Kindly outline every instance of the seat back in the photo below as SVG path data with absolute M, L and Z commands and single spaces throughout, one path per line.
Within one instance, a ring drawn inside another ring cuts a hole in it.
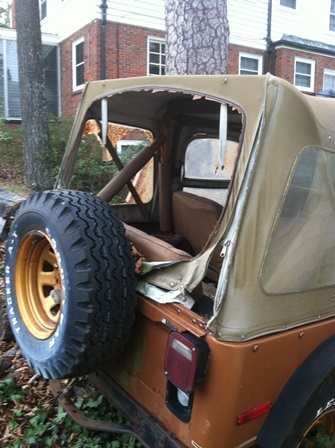
M 198 196 L 189 192 L 178 191 L 173 194 L 172 203 L 173 224 L 175 233 L 186 237 L 193 249 L 196 255 L 204 248 L 218 221 L 223 210 L 223 206 L 212 200 L 207 198 Z M 208 268 L 207 276 L 214 281 L 217 281 L 219 272 L 222 264 L 222 260 L 220 253 L 221 248 L 217 247 L 214 251 Z

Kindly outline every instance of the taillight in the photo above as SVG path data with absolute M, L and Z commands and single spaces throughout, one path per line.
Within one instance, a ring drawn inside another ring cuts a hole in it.
M 188 421 L 189 419 L 193 398 L 194 384 L 205 377 L 207 369 L 209 357 L 209 350 L 207 342 L 203 339 L 198 338 L 189 333 L 184 333 L 172 332 L 169 336 L 166 347 L 164 364 L 165 374 L 168 380 L 167 389 L 167 406 L 183 421 Z

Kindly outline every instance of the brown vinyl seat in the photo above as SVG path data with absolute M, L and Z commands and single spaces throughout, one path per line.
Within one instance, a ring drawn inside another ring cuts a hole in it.
M 185 237 L 193 248 L 195 254 L 199 254 L 205 246 L 217 223 L 223 211 L 223 206 L 213 200 L 190 193 L 182 191 L 178 191 L 173 194 L 172 205 L 174 232 Z M 222 257 L 220 257 L 221 246 L 217 246 L 214 251 L 209 264 L 207 276 L 210 280 L 217 281 L 222 263 Z
M 204 248 L 218 221 L 222 213 L 223 207 L 215 201 L 186 192 L 178 191 L 173 194 L 172 203 L 174 230 L 175 234 L 181 235 L 186 238 L 193 250 L 195 255 L 199 253 Z M 185 261 L 193 257 L 186 251 L 176 248 L 169 243 L 155 236 L 146 233 L 134 227 L 124 223 L 127 238 L 131 242 L 146 261 Z M 222 263 L 222 259 L 220 256 L 220 247 L 216 247 L 214 251 L 208 267 L 207 276 L 210 280 L 217 281 Z

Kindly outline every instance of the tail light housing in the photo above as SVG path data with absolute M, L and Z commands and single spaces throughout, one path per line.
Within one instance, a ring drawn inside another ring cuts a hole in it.
M 183 421 L 189 421 L 193 400 L 193 393 L 195 383 L 205 378 L 207 370 L 209 358 L 209 348 L 207 342 L 203 339 L 198 338 L 189 333 L 184 333 L 172 332 L 169 336 L 166 347 L 164 365 L 165 374 L 168 380 L 167 385 L 166 403 L 169 409 Z

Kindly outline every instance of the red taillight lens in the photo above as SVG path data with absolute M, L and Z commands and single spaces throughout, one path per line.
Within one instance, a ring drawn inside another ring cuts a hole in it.
M 189 393 L 193 390 L 195 382 L 204 378 L 206 371 L 209 355 L 209 351 L 208 346 L 205 340 L 199 339 L 188 333 L 183 334 L 176 332 L 172 332 L 169 336 L 166 348 L 164 368 L 169 381 L 177 388 L 184 392 Z
M 237 425 L 240 425 L 250 421 L 269 412 L 271 408 L 272 404 L 271 400 L 266 402 L 241 414 L 237 417 Z

